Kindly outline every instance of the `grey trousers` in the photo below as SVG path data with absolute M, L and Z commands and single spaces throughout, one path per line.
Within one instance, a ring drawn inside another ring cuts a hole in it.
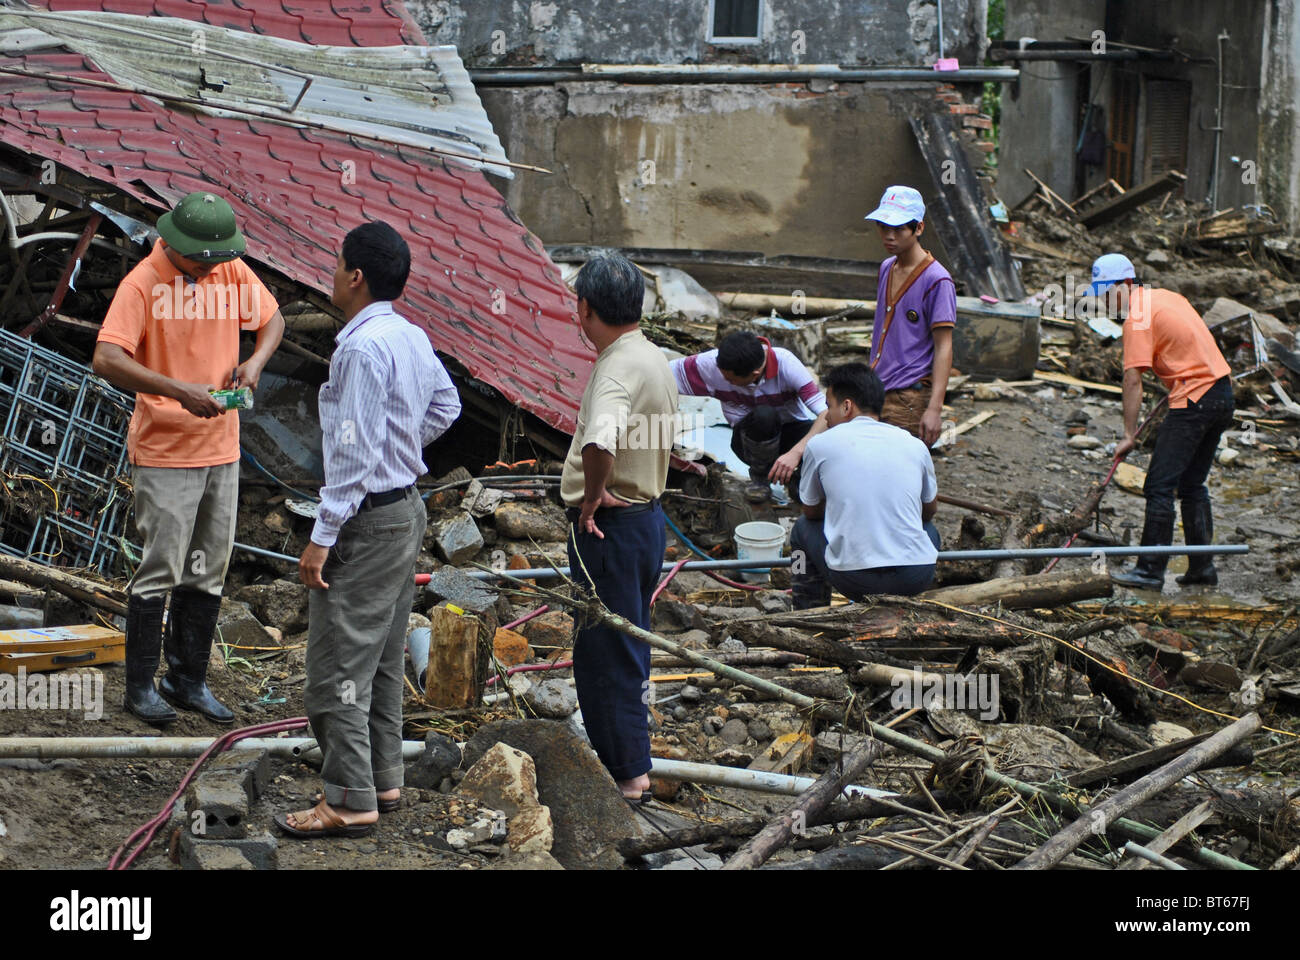
M 175 468 L 132 466 L 136 525 L 144 541 L 142 560 L 128 588 L 133 595 L 146 599 L 161 597 L 174 587 L 183 586 L 208 594 L 221 595 L 235 537 L 238 496 L 239 462 L 207 467 Z
M 323 755 L 322 775 L 326 803 L 363 811 L 377 809 L 376 793 L 402 786 L 404 773 L 401 736 L 405 637 L 414 595 L 414 568 L 427 526 L 425 507 L 417 493 L 411 490 L 402 501 L 358 512 L 342 528 L 321 574 L 329 589 L 310 591 L 304 703 L 310 723 Z

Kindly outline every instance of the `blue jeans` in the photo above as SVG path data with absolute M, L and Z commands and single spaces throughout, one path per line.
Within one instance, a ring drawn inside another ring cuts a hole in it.
M 909 596 L 921 592 L 931 584 L 936 564 L 905 565 L 846 571 L 831 570 L 826 564 L 825 555 L 828 544 L 822 519 L 814 520 L 800 516 L 792 531 L 792 551 L 801 551 L 804 561 L 799 571 L 792 565 L 792 596 L 794 609 L 804 609 L 830 604 L 832 586 L 850 600 L 859 601 L 868 596 L 882 594 Z M 940 544 L 939 534 L 933 522 L 926 522 L 923 528 L 938 550 Z
M 649 733 L 647 721 L 651 647 L 643 641 L 603 625 L 579 628 L 574 646 L 574 678 L 585 727 L 595 752 L 616 781 L 631 780 L 649 771 L 651 766 Z M 594 518 L 605 539 L 571 529 L 567 548 L 573 581 L 596 595 L 610 611 L 647 630 L 650 625 L 650 598 L 659 580 L 666 542 L 664 513 L 657 503 L 652 509 L 625 514 L 622 508 L 598 509 Z

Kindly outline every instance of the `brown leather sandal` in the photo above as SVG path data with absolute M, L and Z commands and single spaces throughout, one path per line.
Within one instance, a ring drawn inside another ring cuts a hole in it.
M 331 810 L 326 810 L 323 799 L 308 812 L 307 816 L 300 821 L 296 812 L 286 812 L 275 815 L 273 821 L 279 829 L 287 835 L 302 838 L 341 836 L 348 837 L 359 837 L 368 835 L 375 827 L 375 823 L 361 823 L 349 824 Z
M 398 798 L 386 799 L 377 798 L 377 808 L 380 813 L 391 813 L 401 808 L 401 797 L 399 793 Z M 312 798 L 318 803 L 324 800 L 324 793 L 318 793 Z

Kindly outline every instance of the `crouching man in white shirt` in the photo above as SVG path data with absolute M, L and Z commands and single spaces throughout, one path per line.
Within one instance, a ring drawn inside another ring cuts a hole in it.
M 879 420 L 884 401 L 884 387 L 878 375 L 864 363 L 847 363 L 830 370 L 824 381 L 829 429 L 808 441 L 803 459 L 800 495 L 804 511 L 792 530 L 792 579 L 794 608 L 802 609 L 829 604 L 832 587 L 853 601 L 877 594 L 914 595 L 932 583 L 939 542 L 939 533 L 931 521 L 937 509 L 937 483 L 930 454 L 922 442 L 904 430 Z

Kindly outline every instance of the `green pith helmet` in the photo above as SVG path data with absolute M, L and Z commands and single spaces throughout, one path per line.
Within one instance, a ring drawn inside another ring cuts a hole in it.
M 194 192 L 183 198 L 171 212 L 162 215 L 157 222 L 158 233 L 168 246 L 183 258 L 206 263 L 220 263 L 235 259 L 245 252 L 245 240 L 237 225 L 233 209 L 227 201 L 209 192 Z

